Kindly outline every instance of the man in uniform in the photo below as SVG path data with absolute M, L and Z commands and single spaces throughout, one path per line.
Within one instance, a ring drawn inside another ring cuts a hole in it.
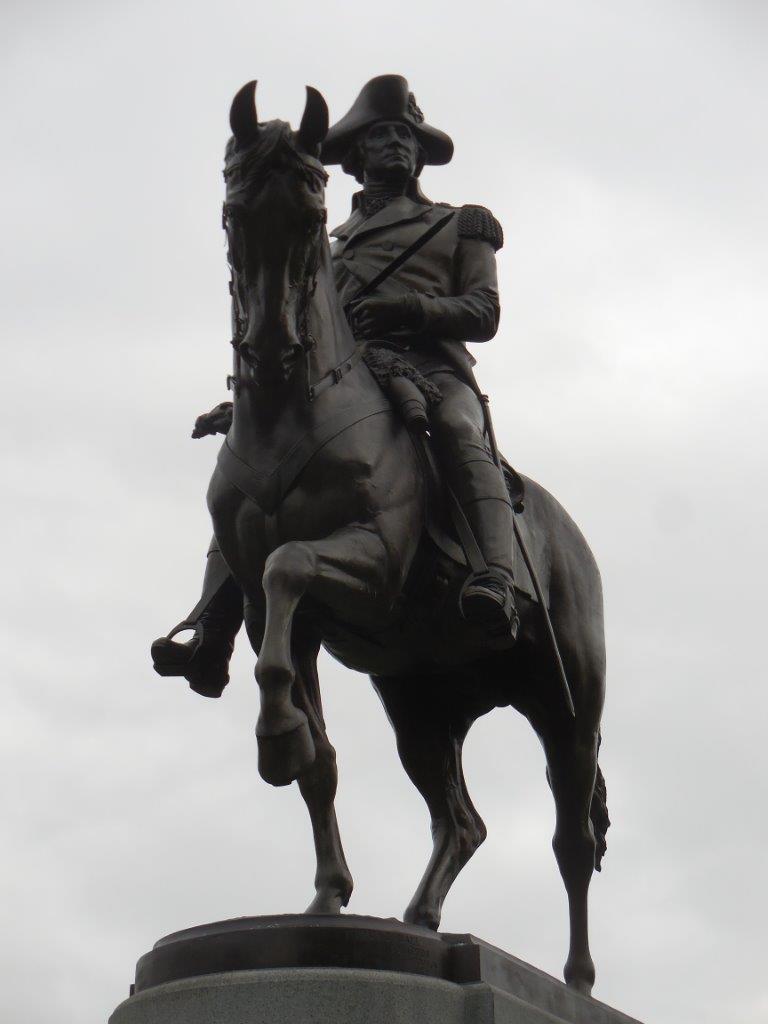
M 447 164 L 453 155 L 453 143 L 446 134 L 426 124 L 404 77 L 384 74 L 367 82 L 349 112 L 328 131 L 320 156 L 325 164 L 338 164 L 364 186 L 353 196 L 351 217 L 331 233 L 336 284 L 357 339 L 397 350 L 440 390 L 443 399 L 430 411 L 430 432 L 441 469 L 457 497 L 487 565 L 487 572 L 470 579 L 462 592 L 462 614 L 494 635 L 516 635 L 518 621 L 514 604 L 512 570 L 513 514 L 505 482 L 486 441 L 484 413 L 471 369 L 475 361 L 464 346 L 466 341 L 488 342 L 496 334 L 500 314 L 495 254 L 504 242 L 501 227 L 489 211 L 479 206 L 450 207 L 430 202 L 419 189 L 418 177 L 424 165 Z M 243 615 L 231 591 L 234 585 L 230 578 L 200 615 L 205 627 L 202 638 L 183 645 L 164 639 L 152 645 L 156 668 L 164 674 L 184 674 L 197 691 L 218 695 L 228 679 L 227 665 Z M 453 211 L 451 219 L 363 301 L 355 302 L 354 295 L 400 254 Z M 196 436 L 222 429 L 220 406 L 196 425 Z M 215 551 L 209 558 L 209 575 L 221 575 Z M 164 668 L 158 665 L 158 653 L 166 659 Z
M 506 486 L 484 437 L 484 415 L 472 372 L 473 360 L 463 342 L 491 340 L 497 332 L 499 311 L 495 253 L 504 242 L 501 227 L 488 210 L 477 206 L 465 206 L 434 236 L 377 289 L 375 294 L 350 307 L 350 323 L 358 339 L 395 348 L 439 389 L 443 400 L 430 412 L 430 431 L 442 470 L 458 498 L 488 566 L 488 574 L 472 579 L 462 593 L 462 612 L 469 619 L 486 624 L 492 633 L 515 631 L 517 624 L 513 601 L 512 563 L 513 515 Z M 364 186 L 353 198 L 351 218 L 331 233 L 336 282 L 343 303 L 347 304 L 357 291 L 450 211 L 450 207 L 428 201 L 417 184 L 424 164 L 446 164 L 454 154 L 451 138 L 426 123 L 404 78 L 385 74 L 366 84 L 349 112 L 328 131 L 320 156 L 325 164 L 339 164 Z

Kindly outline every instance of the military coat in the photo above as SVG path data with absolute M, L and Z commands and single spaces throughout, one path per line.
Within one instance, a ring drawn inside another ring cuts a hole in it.
M 455 217 L 376 290 L 376 298 L 415 296 L 421 311 L 418 327 L 391 332 L 384 341 L 407 352 L 407 358 L 425 374 L 448 369 L 466 378 L 475 362 L 465 346 L 466 341 L 489 341 L 497 331 L 500 313 L 495 253 L 503 243 L 501 227 L 489 211 L 474 205 L 455 209 Z M 361 209 L 362 193 L 354 195 L 350 219 L 331 232 L 334 273 L 342 303 L 346 304 L 356 292 L 451 209 L 448 205 L 428 202 L 419 192 L 417 200 L 408 195 L 397 198 L 367 219 Z

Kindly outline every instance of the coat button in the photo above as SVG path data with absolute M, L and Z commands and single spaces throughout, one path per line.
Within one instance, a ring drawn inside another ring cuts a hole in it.
M 394 247 L 394 243 L 390 241 L 383 241 L 380 246 L 386 251 L 392 251 Z
M 354 252 L 352 251 L 345 251 L 343 254 L 343 259 L 350 261 L 354 259 Z

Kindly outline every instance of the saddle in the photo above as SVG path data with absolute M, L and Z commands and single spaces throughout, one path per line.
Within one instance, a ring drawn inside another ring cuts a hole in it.
M 364 356 L 366 364 L 400 416 L 414 439 L 429 486 L 430 501 L 426 526 L 427 534 L 435 546 L 453 562 L 473 574 L 480 575 L 487 569 L 471 528 L 456 497 L 444 480 L 427 433 L 429 425 L 429 409 L 441 401 L 440 389 L 398 353 L 384 347 L 367 347 Z M 542 565 L 543 550 L 524 515 L 525 482 L 518 472 L 502 457 L 501 461 L 507 492 L 516 517 L 516 532 L 518 536 L 515 541 L 513 566 L 515 589 L 532 601 L 538 602 L 539 597 L 521 545 L 546 572 L 539 571 L 539 587 L 545 603 L 549 606 L 549 565 Z
M 478 573 L 484 562 L 471 529 L 457 500 L 443 479 L 428 435 L 429 408 L 442 400 L 439 389 L 396 351 L 387 348 L 365 346 L 358 350 L 383 392 L 381 398 L 341 412 L 324 421 L 297 442 L 281 460 L 267 470 L 258 471 L 240 458 L 225 439 L 217 459 L 219 467 L 228 479 L 269 514 L 273 513 L 304 467 L 325 444 L 362 419 L 394 410 L 402 419 L 412 438 L 428 484 L 429 501 L 426 519 L 426 535 L 438 551 L 466 578 L 468 573 Z M 516 515 L 516 539 L 513 564 L 515 589 L 533 601 L 539 601 L 539 593 L 548 607 L 549 601 L 549 567 L 543 542 L 523 513 L 525 496 L 523 477 L 502 457 L 502 467 L 511 503 Z M 537 565 L 538 591 L 535 585 L 521 545 Z M 200 612 L 213 598 L 214 594 L 204 594 L 194 612 Z
M 456 499 L 442 477 L 432 446 L 427 435 L 423 434 L 416 442 L 428 483 L 430 500 L 426 518 L 426 534 L 434 546 L 455 565 L 462 567 L 463 573 L 475 571 L 471 555 L 477 545 L 469 525 Z M 550 565 L 545 553 L 544 539 L 524 515 L 525 486 L 522 476 L 502 457 L 502 468 L 509 498 L 516 517 L 515 525 L 516 535 L 513 554 L 514 589 L 533 602 L 539 603 L 539 596 L 520 543 L 521 538 L 527 553 L 536 566 L 540 591 L 545 603 L 549 608 Z

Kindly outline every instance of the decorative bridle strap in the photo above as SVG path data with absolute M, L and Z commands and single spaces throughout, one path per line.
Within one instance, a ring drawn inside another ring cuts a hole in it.
M 351 355 L 336 367 L 331 370 L 317 382 L 308 385 L 308 397 L 311 402 L 320 394 L 332 386 L 340 382 L 343 377 L 352 370 L 362 357 L 363 350 L 363 346 L 356 346 Z

